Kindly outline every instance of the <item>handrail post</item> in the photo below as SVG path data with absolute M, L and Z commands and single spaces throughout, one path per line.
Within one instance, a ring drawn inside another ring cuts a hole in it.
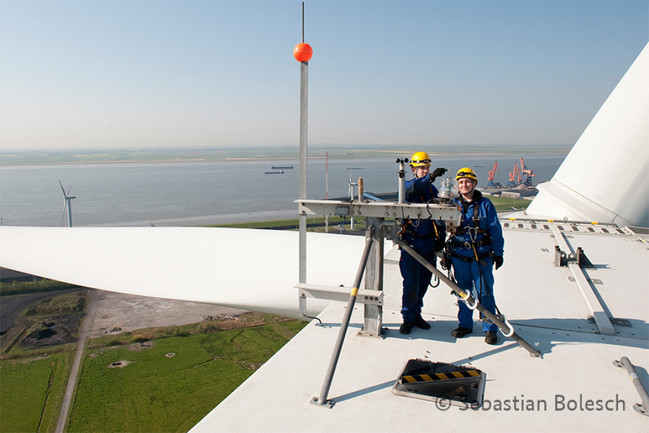
M 614 361 L 613 364 L 618 367 L 625 368 L 631 379 L 641 399 L 641 403 L 634 404 L 633 409 L 638 413 L 642 415 L 649 416 L 649 396 L 644 386 L 639 378 L 634 366 L 627 356 L 622 356 L 619 361 Z

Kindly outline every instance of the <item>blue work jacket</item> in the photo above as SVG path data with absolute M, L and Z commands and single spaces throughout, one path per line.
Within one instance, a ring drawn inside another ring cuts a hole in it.
M 484 255 L 489 253 L 493 253 L 493 255 L 502 256 L 504 252 L 504 239 L 502 233 L 502 228 L 498 218 L 496 210 L 492 202 L 487 198 L 482 196 L 481 191 L 475 190 L 472 202 L 468 202 L 461 196 L 453 200 L 457 203 L 462 215 L 461 225 L 454 236 L 450 240 L 450 244 L 451 252 L 458 255 L 469 257 L 474 256 L 473 250 L 470 244 L 475 241 L 477 255 Z M 476 215 L 475 208 L 478 208 L 477 216 L 479 219 L 477 231 L 469 231 L 466 227 L 475 227 L 474 220 Z
M 407 224 L 404 239 L 419 252 L 423 254 L 430 254 L 436 250 L 440 250 L 446 235 L 444 223 L 440 221 L 434 222 L 429 219 L 420 219 L 402 223 Z M 405 186 L 405 200 L 409 203 L 428 203 L 438 196 L 438 190 L 430 181 L 429 175 L 421 178 L 416 178 L 406 181 Z M 436 239 L 441 239 L 441 241 L 436 241 Z

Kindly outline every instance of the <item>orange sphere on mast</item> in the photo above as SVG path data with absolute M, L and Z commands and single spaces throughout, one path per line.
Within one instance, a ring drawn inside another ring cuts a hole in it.
M 300 43 L 295 46 L 293 53 L 296 60 L 300 62 L 307 62 L 312 58 L 313 51 L 310 45 L 305 43 Z

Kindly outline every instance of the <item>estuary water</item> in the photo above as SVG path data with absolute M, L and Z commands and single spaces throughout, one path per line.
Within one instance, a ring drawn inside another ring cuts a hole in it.
M 3 225 L 34 226 L 67 226 L 67 214 L 64 210 L 63 194 L 58 183 L 59 179 L 72 196 L 72 218 L 74 226 L 103 225 L 189 225 L 236 221 L 250 214 L 249 220 L 262 220 L 280 216 L 295 217 L 297 207 L 293 201 L 298 197 L 299 160 L 248 160 L 242 161 L 139 163 L 26 165 L 0 167 L 0 216 Z M 327 177 L 324 159 L 308 159 L 308 198 L 323 199 L 327 191 L 328 177 L 328 198 L 348 196 L 350 177 L 355 183 L 359 176 L 363 178 L 366 192 L 384 193 L 397 191 L 397 165 L 393 157 L 364 159 L 329 159 Z M 447 156 L 433 159 L 432 168 L 445 167 L 452 173 L 465 166 L 473 167 L 480 180 L 480 185 L 486 185 L 488 172 L 497 159 L 500 167 L 500 174 L 496 174 L 495 181 L 506 185 L 509 173 L 520 156 Z M 565 154 L 529 154 L 523 155 L 527 167 L 535 170 L 534 184 L 549 180 L 565 158 Z M 284 169 L 284 174 L 264 174 L 274 166 L 292 166 L 294 169 Z

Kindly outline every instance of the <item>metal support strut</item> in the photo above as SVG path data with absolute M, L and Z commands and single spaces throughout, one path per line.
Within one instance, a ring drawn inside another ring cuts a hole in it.
M 642 402 L 634 404 L 633 408 L 636 412 L 642 415 L 649 416 L 649 396 L 637 374 L 634 366 L 631 362 L 628 357 L 624 356 L 618 361 L 614 361 L 613 363 L 616 367 L 625 368 L 627 371 L 636 389 L 640 396 Z
M 326 375 L 319 397 L 314 397 L 311 402 L 322 406 L 325 405 L 333 406 L 333 402 L 326 399 L 331 385 L 346 333 L 349 324 L 356 300 L 358 291 L 368 259 L 373 240 L 372 235 L 373 227 L 367 227 L 365 245 L 363 253 L 350 295 L 334 349 Z
M 540 357 L 541 353 L 524 340 L 524 339 L 514 332 L 512 328 L 502 321 L 495 315 L 489 311 L 481 304 L 477 302 L 473 296 L 462 289 L 454 282 L 448 278 L 434 266 L 425 259 L 401 239 L 397 238 L 395 241 L 399 246 L 414 258 L 423 266 L 436 275 L 446 284 L 459 296 L 466 301 L 469 305 L 476 304 L 476 308 L 493 323 L 496 324 L 505 336 L 509 336 L 529 352 L 531 356 Z

